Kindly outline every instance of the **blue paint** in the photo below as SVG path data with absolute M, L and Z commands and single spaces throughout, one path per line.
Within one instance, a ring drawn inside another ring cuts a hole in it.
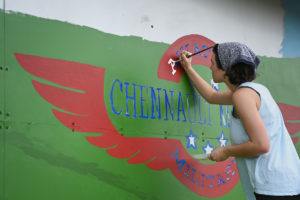
M 207 175 L 207 181 L 208 179 L 210 183 L 209 187 L 212 188 L 213 187 L 212 180 L 212 178 L 213 180 L 215 176 L 213 175 Z
M 118 115 L 122 114 L 127 117 L 150 120 L 149 119 L 155 120 L 154 119 L 162 120 L 162 112 L 165 111 L 165 116 L 164 120 L 170 120 L 178 122 L 188 122 L 192 124 L 205 125 L 212 126 L 211 117 L 211 108 L 209 103 L 198 94 L 185 94 L 179 91 L 175 91 L 132 83 L 119 81 L 119 79 L 115 79 L 112 85 L 110 93 L 110 103 L 113 114 Z M 226 124 L 225 128 L 228 128 L 229 121 L 226 115 Z M 224 116 L 224 111 L 220 108 L 220 116 Z M 164 101 L 164 105 L 161 109 L 161 101 Z M 161 90 L 165 93 L 161 95 Z M 186 119 L 188 114 L 189 120 Z M 226 114 L 229 114 L 228 110 Z
M 189 135 L 185 136 L 188 142 L 187 143 L 187 149 L 192 148 L 196 150 L 197 150 L 196 139 L 198 136 L 193 133 L 191 129 Z
M 232 178 L 231 177 L 235 175 L 237 173 L 234 171 L 232 171 L 231 167 L 233 166 L 231 165 L 227 165 L 226 169 L 225 167 L 225 172 L 227 176 L 226 180 L 228 181 Z M 232 163 L 235 163 L 234 159 L 233 161 L 232 159 Z
M 187 98 L 187 102 L 188 114 L 189 120 L 191 124 L 194 124 L 196 120 L 196 108 L 195 103 L 196 105 L 195 95 L 191 94 L 186 94 Z M 194 119 L 192 120 L 191 121 L 190 110 L 189 96 L 192 96 L 193 97 L 194 107 L 193 105 L 194 109 Z
M 225 182 L 220 174 L 217 174 L 217 179 L 218 183 L 217 184 L 219 188 L 221 185 L 221 183 L 226 184 L 226 180 Z
M 208 114 L 209 118 L 208 119 L 208 124 L 206 125 L 213 125 L 211 121 L 211 115 L 210 108 L 211 104 L 209 104 L 208 103 L 205 99 L 205 103 L 207 104 L 209 105 Z
M 172 116 L 172 120 L 174 120 L 174 116 L 173 105 L 173 95 L 174 91 L 169 91 L 171 94 L 171 104 L 170 104 L 166 89 L 163 89 L 165 93 L 165 104 L 166 112 L 166 116 L 165 120 L 168 120 L 168 109 L 169 107 L 171 118 Z
M 176 151 L 173 156 L 173 154 L 171 154 L 171 157 L 176 160 L 176 164 L 181 164 L 181 166 L 177 166 L 178 170 L 181 171 L 182 171 L 183 168 L 186 163 L 186 161 L 185 160 L 181 160 L 177 159 L 179 158 L 178 154 L 179 156 L 179 151 L 176 147 Z
M 214 185 L 219 187 L 226 184 L 230 179 L 231 177 L 235 175 L 235 171 L 231 171 L 231 165 L 227 165 L 224 171 L 225 172 L 227 176 L 231 175 L 230 178 L 227 178 L 227 181 L 224 180 L 220 173 L 214 174 L 206 174 L 193 168 L 185 159 L 180 159 L 179 156 L 180 152 L 176 147 L 175 153 L 170 155 L 175 161 L 177 165 L 177 169 L 186 176 L 188 180 L 192 182 L 193 184 L 198 185 L 201 180 L 201 187 L 205 187 L 205 183 L 208 187 L 212 188 L 215 186 Z M 195 180 L 195 177 L 199 177 L 198 180 Z M 221 174 L 223 172 L 222 169 L 220 169 Z M 234 163 L 234 161 L 231 162 Z
M 220 137 L 217 137 L 218 140 L 221 147 L 223 147 L 227 146 L 228 138 L 225 138 L 224 132 L 223 129 Z
M 141 115 L 138 117 L 146 119 L 150 118 L 149 117 L 149 113 L 147 108 L 146 107 L 147 114 L 145 117 L 144 113 L 144 106 L 143 106 L 146 101 L 143 97 L 143 88 L 146 88 L 146 92 L 148 96 L 148 87 L 140 85 L 140 97 L 141 111 Z
M 112 110 L 114 114 L 119 115 L 122 113 L 123 109 L 122 107 L 121 111 L 117 112 L 114 106 L 113 95 L 114 88 L 116 83 L 118 82 L 119 83 L 121 94 L 123 91 L 123 89 L 122 84 L 119 79 L 116 79 L 113 84 L 112 87 L 111 92 L 111 96 L 110 101 L 111 99 L 111 104 Z
M 155 89 L 159 92 L 157 93 L 158 98 L 156 98 L 156 95 L 153 87 L 150 87 L 151 91 L 151 99 L 152 105 L 151 103 L 152 108 L 151 111 L 152 109 L 151 115 L 151 119 L 156 119 L 156 117 L 154 115 L 154 108 L 156 108 L 156 112 L 159 120 L 161 119 L 161 110 L 160 97 L 160 93 L 159 93 L 161 89 L 162 88 L 157 88 Z M 157 102 L 158 100 L 158 104 L 157 106 Z
M 128 88 L 129 84 L 128 82 L 124 82 L 126 90 L 126 108 L 127 108 L 125 116 L 129 117 L 130 116 L 129 111 L 129 105 L 128 107 L 129 100 L 132 100 L 133 102 L 134 111 L 134 115 L 131 117 L 137 118 L 136 109 L 136 101 L 135 88 L 136 84 L 132 83 L 133 89 L 133 96 L 129 96 L 128 93 Z
M 299 37 L 300 33 L 300 4 L 298 0 L 281 0 L 281 3 L 285 11 L 284 24 L 284 38 L 282 42 L 282 49 L 279 51 L 282 53 L 283 57 L 289 57 L 291 58 L 300 56 L 300 47 L 299 49 L 300 43 Z
M 220 111 L 220 126 L 222 127 L 229 128 L 230 126 L 230 119 L 229 112 L 230 114 L 229 110 L 229 106 L 228 105 L 224 106 L 225 105 L 219 105 Z M 226 107 L 226 111 L 224 113 L 223 107 Z M 223 122 L 223 117 L 225 120 L 225 122 Z
M 182 112 L 184 119 L 181 121 L 186 122 L 185 112 L 184 109 L 182 97 L 181 92 L 178 92 L 179 95 L 178 100 L 178 107 L 177 112 L 178 110 L 177 115 L 177 121 L 180 121 L 180 113 Z
M 206 124 L 206 118 L 205 116 L 202 122 L 201 113 L 201 97 L 202 96 L 198 95 L 198 102 L 199 108 L 198 106 L 199 112 L 198 111 L 199 115 L 199 122 L 197 123 L 202 124 Z

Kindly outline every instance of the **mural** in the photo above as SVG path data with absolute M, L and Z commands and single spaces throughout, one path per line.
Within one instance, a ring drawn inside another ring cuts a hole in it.
M 1 179 L 0 199 L 148 199 L 245 199 L 241 186 L 234 158 L 218 163 L 205 160 L 195 160 L 193 156 L 199 154 L 209 154 L 215 147 L 230 145 L 229 134 L 231 106 L 212 105 L 205 101 L 195 89 L 179 66 L 170 64 L 170 59 L 175 60 L 183 49 L 193 53 L 214 45 L 215 41 L 199 34 L 181 35 L 171 44 L 146 40 L 135 36 L 122 36 L 64 22 L 40 18 L 29 15 L 11 12 L 5 14 L 1 11 L 1 27 L 0 40 L 6 45 L 0 45 L 0 83 L 6 87 L 1 87 L 0 116 L 0 163 Z M 300 119 L 300 110 L 298 90 L 299 58 L 277 58 L 260 56 L 261 62 L 257 81 L 267 86 L 281 109 L 288 130 L 299 153 Z M 216 91 L 223 91 L 227 89 L 225 85 L 213 83 L 209 69 L 212 52 L 209 50 L 193 57 L 193 66 Z
M 75 89 L 84 93 L 72 91 L 62 88 L 47 85 L 37 81 L 33 80 L 33 85 L 38 93 L 46 100 L 56 107 L 68 112 L 68 113 L 53 109 L 54 116 L 63 124 L 72 130 L 81 132 L 100 133 L 104 135 L 98 136 L 90 136 L 86 138 L 90 143 L 101 148 L 115 147 L 106 150 L 111 156 L 119 158 L 131 158 L 126 161 L 132 164 L 143 163 L 149 161 L 146 165 L 151 169 L 156 170 L 170 169 L 176 178 L 194 192 L 202 196 L 211 197 L 217 197 L 228 193 L 236 184 L 239 180 L 234 160 L 230 159 L 225 162 L 216 163 L 212 165 L 204 165 L 191 158 L 182 145 L 179 140 L 169 139 L 130 137 L 125 137 L 115 129 L 107 114 L 105 106 L 103 93 L 105 72 L 104 68 L 96 67 L 83 64 L 16 53 L 15 56 L 19 63 L 25 70 L 34 75 L 47 80 L 64 87 Z M 133 83 L 124 82 L 124 89 L 122 81 L 115 79 L 111 92 L 111 108 L 115 115 L 123 115 L 127 117 L 149 119 L 149 111 L 147 108 L 147 115 L 143 113 L 143 105 L 146 104 L 142 91 L 149 88 L 151 91 L 151 119 L 156 119 L 161 120 L 161 105 L 156 103 L 164 100 L 165 104 L 162 108 L 166 110 L 166 117 L 162 120 L 187 121 L 185 109 L 181 92 L 173 96 L 175 92 L 164 89 L 144 86 Z M 158 77 L 162 78 L 170 73 L 170 68 L 164 63 L 166 55 L 179 45 L 177 53 L 183 50 L 182 45 L 188 50 L 189 43 L 194 47 L 195 53 L 199 50 L 198 46 L 206 48 L 207 45 L 211 46 L 212 42 L 202 36 L 193 35 L 182 38 L 176 42 L 167 50 L 160 63 L 158 70 Z M 123 106 L 119 112 L 115 110 L 114 103 L 121 104 L 123 102 L 115 102 L 113 96 L 115 87 L 118 87 L 121 93 L 126 93 L 124 102 L 126 98 L 126 113 L 123 114 Z M 206 53 L 200 55 L 194 59 L 194 64 L 208 64 L 211 57 Z M 193 147 L 197 151 L 195 140 L 197 136 L 191 132 L 186 137 L 188 141 L 187 148 Z M 202 147 L 205 153 L 211 153 L 213 149 L 207 140 L 206 146 Z M 168 76 L 178 80 L 182 74 L 182 70 L 178 69 L 178 73 L 174 76 Z M 129 100 L 133 101 L 133 113 L 129 112 Z M 141 107 L 139 114 L 136 108 L 136 101 L 140 101 Z M 140 98 L 135 96 L 135 87 L 140 89 Z M 224 146 L 224 132 L 219 139 Z M 194 120 L 191 120 L 189 112 L 188 114 L 190 123 L 196 123 L 194 113 Z M 133 96 L 128 96 L 129 90 L 133 90 Z M 156 117 L 154 114 L 154 107 L 158 107 Z M 164 95 L 159 95 L 160 90 L 165 91 Z M 177 100 L 174 107 L 173 98 Z M 186 94 L 187 98 L 193 94 Z M 207 61 L 204 63 L 200 62 L 203 60 Z M 201 99 L 200 94 L 197 99 Z M 161 100 L 161 96 L 166 98 Z M 201 117 L 201 112 L 197 114 Z M 176 110 L 176 103 L 178 106 Z M 195 96 L 193 98 L 195 102 Z

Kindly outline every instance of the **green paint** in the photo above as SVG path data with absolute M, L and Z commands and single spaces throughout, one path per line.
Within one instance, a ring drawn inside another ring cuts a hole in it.
M 4 13 L 0 8 L 0 86 L 1 84 L 0 91 L 0 199 L 4 199 L 5 191 L 5 185 L 4 172 L 5 174 L 4 166 L 5 146 L 5 139 L 4 124 L 5 126 L 4 119 L 4 83 L 5 85 L 4 76 L 5 65 L 4 54 Z
M 134 165 L 128 164 L 125 159 L 117 159 L 110 156 L 104 150 L 91 145 L 85 140 L 84 136 L 95 134 L 73 132 L 62 125 L 53 115 L 51 111 L 53 106 L 44 100 L 34 89 L 31 83 L 32 76 L 23 70 L 19 65 L 13 55 L 15 52 L 84 63 L 106 68 L 104 91 L 105 101 L 109 117 L 117 129 L 127 137 L 144 137 L 171 138 L 180 139 L 185 147 L 187 142 L 185 136 L 189 134 L 190 129 L 200 137 L 197 141 L 197 145 L 205 145 L 208 138 L 214 146 L 218 145 L 217 137 L 223 130 L 228 138 L 228 128 L 219 127 L 219 105 L 211 105 L 211 120 L 214 126 L 194 124 L 180 121 L 171 121 L 163 120 L 166 113 L 162 112 L 162 120 L 156 120 L 136 119 L 122 115 L 116 115 L 112 112 L 110 102 L 110 94 L 112 85 L 116 78 L 126 82 L 170 90 L 179 91 L 183 94 L 194 93 L 185 75 L 179 84 L 157 79 L 157 68 L 161 57 L 169 45 L 161 43 L 147 41 L 137 37 L 122 37 L 101 32 L 87 27 L 77 26 L 62 22 L 44 19 L 16 13 L 5 14 L 5 50 L 1 47 L 1 63 L 5 59 L 10 70 L 6 72 L 0 71 L 1 81 L 6 87 L 1 93 L 1 102 L 6 102 L 5 109 L 12 114 L 0 122 L 9 125 L 9 129 L 5 130 L 5 146 L 3 129 L 0 130 L 1 136 L 1 162 L 5 151 L 5 170 L 5 183 L 0 189 L 3 199 L 7 200 L 32 199 L 121 199 L 129 199 L 133 200 L 142 199 L 157 200 L 172 199 L 176 200 L 185 199 L 210 199 L 196 195 L 184 186 L 173 176 L 169 170 L 157 171 L 150 170 L 144 164 Z M 300 99 L 297 84 L 298 79 L 282 79 L 283 72 L 289 67 L 289 77 L 299 73 L 299 68 L 290 65 L 299 65 L 299 59 L 278 59 L 261 57 L 262 63 L 259 69 L 261 76 L 257 79 L 268 86 L 276 100 L 281 102 L 299 106 Z M 217 199 L 243 199 L 243 193 L 240 183 L 232 191 Z M 201 66 L 194 67 L 208 82 L 211 77 L 209 69 Z M 208 116 L 208 104 L 202 101 L 203 117 Z M 282 80 L 281 91 L 277 89 L 277 79 Z M 137 113 L 141 113 L 140 104 L 137 104 Z M 225 85 L 220 85 L 221 90 L 225 90 Z M 145 105 L 152 107 L 149 101 Z M 125 102 L 120 102 L 125 109 Z M 4 41 L 2 33 L 0 41 Z M 189 149 L 188 153 L 196 153 Z M 0 169 L 3 173 L 3 163 Z M 272 73 L 277 69 L 279 73 Z M 137 88 L 137 97 L 140 95 Z M 3 12 L 1 20 L 3 25 Z
M 258 70 L 259 75 L 256 80 L 261 83 L 267 86 L 276 102 L 288 104 L 300 107 L 300 80 L 299 76 L 300 68 L 300 57 L 296 58 L 280 58 L 260 57 L 261 61 Z

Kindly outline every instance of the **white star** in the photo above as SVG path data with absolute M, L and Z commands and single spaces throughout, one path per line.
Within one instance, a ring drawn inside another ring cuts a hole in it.
M 229 138 L 225 138 L 223 130 L 222 133 L 220 137 L 217 137 L 221 147 L 225 147 L 227 143 L 228 139 Z
M 198 136 L 192 133 L 194 132 L 190 131 L 190 134 L 188 136 L 184 136 L 187 138 L 188 142 L 187 144 L 187 148 L 191 148 L 191 147 L 195 149 L 197 149 L 196 142 L 195 144 L 195 140 L 197 137 Z
M 203 151 L 204 149 L 205 154 L 211 154 L 213 152 L 214 148 L 214 147 L 210 145 L 209 141 L 207 141 L 206 146 L 202 146 Z
M 190 144 L 191 146 L 195 146 L 195 137 L 191 136 L 189 136 Z

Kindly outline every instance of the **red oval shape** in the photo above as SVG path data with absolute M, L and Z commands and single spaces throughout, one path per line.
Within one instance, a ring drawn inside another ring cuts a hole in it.
M 169 64 L 170 59 L 175 60 L 173 61 L 178 60 L 178 58 L 180 51 L 185 50 L 186 50 L 192 53 L 199 51 L 214 45 L 215 43 L 211 40 L 203 36 L 195 34 L 191 34 L 191 35 L 184 36 L 175 41 L 174 43 L 170 45 L 170 46 L 163 55 L 160 61 L 158 69 L 158 78 L 170 81 L 179 83 L 182 75 L 183 73 L 183 69 L 178 66 L 175 66 L 176 73 L 172 74 L 172 68 L 171 64 Z M 193 56 L 192 62 L 192 66 L 197 64 L 206 66 L 210 66 L 211 62 L 210 59 L 212 55 L 212 50 L 210 49 L 206 51 L 197 55 Z

